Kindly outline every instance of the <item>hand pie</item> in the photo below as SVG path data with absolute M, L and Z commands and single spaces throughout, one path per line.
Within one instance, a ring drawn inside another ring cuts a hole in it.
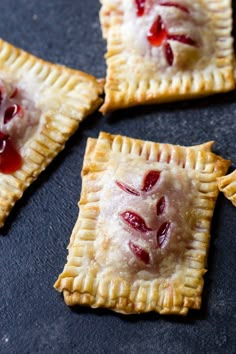
M 203 276 L 206 271 L 206 260 L 210 237 L 209 233 L 212 215 L 218 193 L 217 178 L 225 174 L 230 163 L 210 151 L 212 142 L 193 147 L 185 147 L 144 141 L 101 133 L 98 139 L 89 139 L 87 145 L 82 173 L 82 190 L 80 202 L 80 212 L 70 240 L 67 264 L 55 284 L 56 289 L 63 292 L 67 305 L 88 305 L 94 308 L 104 307 L 126 314 L 156 311 L 162 314 L 186 314 L 190 308 L 196 309 L 200 308 L 203 283 Z
M 229 199 L 233 204 L 235 207 L 236 205 L 236 169 L 235 171 L 229 174 L 218 179 L 218 182 L 219 190 L 224 193 L 225 197 Z
M 101 0 L 102 6 L 100 13 L 100 20 L 104 37 L 107 41 L 107 75 L 105 89 L 105 100 L 100 110 L 104 113 L 117 109 L 142 104 L 157 103 L 180 99 L 187 99 L 210 94 L 232 90 L 235 86 L 234 79 L 234 63 L 232 29 L 232 12 L 230 0 L 200 0 L 196 1 L 188 0 L 173 0 L 169 1 L 159 0 Z
M 84 73 L 61 66 L 52 64 L 39 59 L 11 45 L 0 39 L 0 228 L 4 223 L 5 219 L 16 201 L 21 197 L 23 192 L 39 174 L 63 148 L 67 140 L 76 130 L 81 120 L 96 109 L 102 101 L 99 97 L 103 89 L 95 78 Z

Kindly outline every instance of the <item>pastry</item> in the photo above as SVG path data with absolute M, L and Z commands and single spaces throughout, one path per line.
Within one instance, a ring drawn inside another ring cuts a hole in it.
M 106 56 L 107 70 L 105 89 L 105 100 L 100 109 L 103 114 L 116 109 L 142 104 L 151 104 L 175 100 L 190 99 L 196 97 L 232 90 L 235 86 L 234 77 L 234 59 L 232 29 L 232 9 L 230 0 L 200 0 L 196 1 L 186 0 L 174 0 L 169 1 L 161 0 L 101 0 L 102 6 L 100 13 L 100 19 L 103 35 L 107 42 L 107 52 Z
M 44 61 L 4 41 L 0 39 L 0 163 L 0 228 L 4 223 L 5 219 L 15 203 L 22 195 L 24 191 L 37 177 L 63 148 L 67 140 L 75 131 L 81 121 L 101 104 L 100 96 L 103 90 L 102 85 L 93 77 L 84 73 Z
M 236 170 L 231 173 L 218 179 L 218 182 L 219 190 L 224 193 L 225 197 L 229 199 L 233 204 L 235 207 L 236 205 Z
M 82 172 L 82 191 L 79 205 L 80 213 L 72 233 L 69 246 L 69 253 L 65 267 L 55 284 L 55 288 L 63 293 L 65 301 L 68 305 L 87 305 L 94 308 L 103 307 L 126 314 L 154 311 L 164 314 L 186 314 L 190 308 L 196 309 L 200 308 L 203 283 L 203 276 L 206 271 L 206 262 L 210 236 L 210 226 L 216 199 L 218 195 L 217 178 L 226 174 L 230 162 L 211 152 L 212 142 L 192 147 L 184 147 L 139 140 L 117 135 L 113 136 L 102 132 L 98 139 L 88 139 Z

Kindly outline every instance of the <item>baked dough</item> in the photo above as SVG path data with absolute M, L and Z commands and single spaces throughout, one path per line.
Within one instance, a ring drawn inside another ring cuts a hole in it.
M 116 109 L 142 104 L 148 104 L 183 99 L 187 99 L 231 90 L 235 88 L 234 75 L 234 62 L 232 28 L 232 9 L 230 0 L 200 0 L 196 1 L 188 0 L 101 0 L 102 6 L 100 13 L 100 19 L 103 35 L 107 42 L 107 52 L 106 56 L 107 68 L 105 91 L 106 95 L 104 103 L 100 109 L 103 114 Z
M 219 190 L 224 193 L 225 197 L 229 199 L 233 204 L 235 207 L 236 205 L 236 170 L 231 173 L 218 179 L 218 182 Z
M 63 293 L 65 301 L 68 305 L 88 305 L 94 308 L 104 307 L 126 314 L 156 311 L 162 314 L 186 314 L 190 308 L 197 309 L 201 306 L 201 296 L 210 236 L 209 231 L 216 199 L 218 195 L 217 178 L 225 174 L 231 163 L 211 152 L 212 142 L 193 147 L 184 147 L 138 140 L 122 136 L 115 136 L 102 132 L 98 139 L 88 138 L 82 173 L 82 191 L 79 205 L 80 213 L 72 233 L 69 246 L 69 253 L 65 267 L 55 284 L 55 288 Z
M 103 91 L 102 85 L 93 77 L 81 72 L 47 62 L 37 58 L 22 50 L 15 47 L 0 39 L 0 228 L 4 223 L 5 219 L 15 203 L 22 195 L 24 191 L 37 177 L 63 148 L 69 137 L 74 133 L 81 120 L 98 108 L 102 101 L 100 97 Z

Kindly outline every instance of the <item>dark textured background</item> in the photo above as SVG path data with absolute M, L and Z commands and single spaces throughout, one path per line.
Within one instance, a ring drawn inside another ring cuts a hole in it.
M 236 209 L 221 195 L 217 203 L 212 228 L 211 247 L 209 257 L 209 271 L 206 275 L 202 309 L 198 311 L 191 311 L 187 318 L 164 317 L 154 314 L 126 317 L 107 310 L 92 310 L 85 308 L 69 309 L 64 303 L 61 295 L 53 289 L 53 284 L 64 265 L 67 253 L 66 249 L 71 231 L 78 214 L 77 204 L 81 188 L 80 174 L 87 136 L 97 137 L 100 130 L 150 140 L 187 145 L 197 144 L 210 140 L 215 140 L 215 152 L 233 161 L 233 168 L 236 168 L 236 151 L 235 147 L 236 133 L 236 93 L 230 93 L 200 100 L 127 110 L 104 117 L 97 113 L 87 119 L 67 144 L 65 149 L 27 191 L 14 209 L 5 226 L 0 233 L 0 353 L 169 353 L 236 353 L 236 255 Z M 45 59 L 83 70 L 102 78 L 105 73 L 104 55 L 105 45 L 101 37 L 98 19 L 99 2 L 95 0 L 56 0 L 52 1 L 2 0 L 0 4 L 0 37 Z

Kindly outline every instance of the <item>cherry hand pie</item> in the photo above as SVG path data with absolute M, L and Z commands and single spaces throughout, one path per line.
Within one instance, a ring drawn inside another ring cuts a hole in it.
M 229 199 L 233 204 L 235 207 L 236 205 L 236 170 L 231 173 L 218 179 L 218 184 L 220 191 L 224 193 L 225 197 Z
M 11 45 L 0 39 L 0 228 L 4 223 L 5 219 L 16 201 L 21 197 L 24 191 L 39 174 L 63 148 L 67 140 L 76 130 L 81 120 L 98 108 L 101 103 L 99 96 L 103 90 L 102 86 L 95 78 L 84 73 L 61 66 L 49 63 L 35 57 Z
M 126 314 L 156 311 L 162 314 L 186 314 L 190 308 L 197 309 L 201 306 L 201 296 L 210 236 L 209 231 L 214 208 L 218 194 L 217 179 L 227 172 L 230 162 L 211 152 L 212 142 L 192 147 L 184 147 L 138 140 L 122 136 L 113 136 L 102 132 L 98 139 L 88 138 L 82 173 L 82 187 L 79 216 L 71 236 L 67 263 L 55 284 L 55 288 L 62 292 L 68 305 L 88 305 L 94 308 L 104 307 Z
M 230 0 L 199 0 L 195 1 L 189 0 L 101 0 L 102 6 L 100 13 L 100 19 L 104 38 L 107 40 L 107 75 L 105 89 L 106 96 L 105 101 L 100 110 L 104 113 L 121 108 L 141 104 L 156 103 L 180 99 L 185 99 L 227 91 L 234 89 L 234 63 L 232 29 L 232 12 Z

